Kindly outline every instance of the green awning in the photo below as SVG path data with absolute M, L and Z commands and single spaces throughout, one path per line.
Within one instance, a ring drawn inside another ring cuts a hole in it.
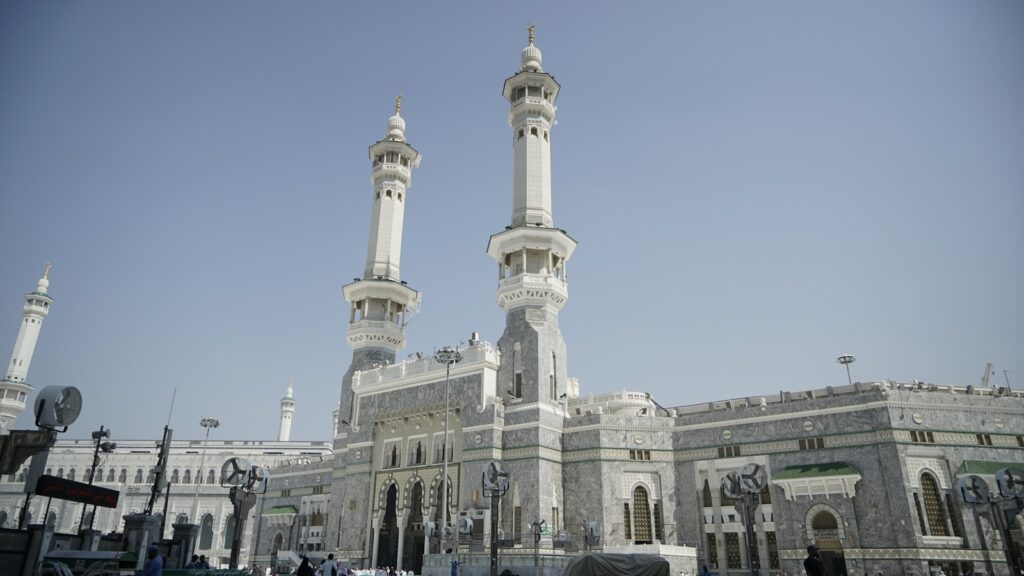
M 293 515 L 297 513 L 297 509 L 291 505 L 286 505 L 282 506 L 276 506 L 269 509 L 263 512 L 263 516 L 286 515 Z
M 959 476 L 965 474 L 975 474 L 994 475 L 999 469 L 1006 468 L 1024 468 L 1024 462 L 1007 462 L 976 460 L 965 460 L 959 467 L 955 474 Z
M 831 462 L 806 465 L 791 466 L 783 469 L 773 476 L 773 480 L 798 479 L 805 479 L 836 476 L 840 476 L 859 475 L 859 472 L 851 466 L 844 462 Z

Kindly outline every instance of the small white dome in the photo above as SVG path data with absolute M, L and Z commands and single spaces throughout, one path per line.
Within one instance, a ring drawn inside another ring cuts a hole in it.
M 388 127 L 387 138 L 393 140 L 404 141 L 405 137 L 404 133 L 406 125 L 404 119 L 397 113 L 388 119 Z
M 541 69 L 542 55 L 540 50 L 532 43 L 525 48 L 524 48 L 521 54 L 522 71 L 540 71 Z
M 49 281 L 47 277 L 43 276 L 45 277 L 40 278 L 37 284 L 36 292 L 46 293 L 49 285 Z

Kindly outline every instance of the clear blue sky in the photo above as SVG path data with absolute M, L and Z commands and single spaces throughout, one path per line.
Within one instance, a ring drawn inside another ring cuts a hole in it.
M 493 343 L 505 321 L 495 302 L 495 267 L 484 251 L 489 234 L 502 230 L 510 218 L 511 144 L 501 83 L 517 70 L 528 24 L 535 23 L 545 68 L 561 82 L 558 125 L 552 133 L 554 221 L 581 242 L 569 269 L 571 298 L 560 316 L 570 370 L 587 394 L 625 389 L 651 391 L 664 406 L 845 384 L 837 354 L 855 353 L 854 379 L 978 384 L 986 361 L 1024 389 L 1024 3 L 1014 2 L 462 2 L 1 2 L 0 23 L 0 352 L 6 360 L 17 333 L 22 298 L 50 260 L 54 308 L 45 323 L 29 376 L 31 384 L 75 384 L 85 396 L 85 410 L 67 436 L 81 438 L 103 423 L 119 438 L 159 438 L 174 387 L 176 438 L 199 438 L 201 416 L 218 416 L 220 439 L 271 439 L 276 436 L 279 399 L 293 376 L 298 400 L 293 440 L 325 440 L 350 352 L 344 340 L 348 312 L 339 287 L 363 271 L 370 207 L 368 145 L 383 137 L 395 94 L 403 92 L 408 140 L 424 155 L 407 201 L 402 277 L 423 293 L 423 310 L 409 325 L 406 354 L 460 342 L 474 330 Z

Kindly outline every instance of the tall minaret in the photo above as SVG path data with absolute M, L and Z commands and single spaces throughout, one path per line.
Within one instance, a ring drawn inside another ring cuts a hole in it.
M 558 312 L 567 301 L 566 264 L 577 244 L 562 230 L 554 227 L 551 208 L 550 147 L 552 129 L 555 123 L 555 103 L 560 87 L 553 77 L 541 69 L 541 52 L 534 44 L 533 26 L 530 26 L 529 45 L 521 52 L 521 71 L 505 81 L 503 95 L 510 103 L 509 123 L 512 129 L 513 181 L 511 226 L 490 237 L 487 252 L 498 264 L 497 302 L 506 314 L 506 327 L 498 343 L 502 358 L 498 373 L 498 391 L 511 393 L 505 416 L 515 414 L 517 426 L 524 426 L 522 433 L 502 438 L 503 450 L 539 450 L 541 454 L 560 451 L 560 434 L 553 433 L 561 428 L 559 397 L 568 391 L 566 372 L 566 348 L 558 327 Z M 561 499 L 561 467 L 548 459 L 538 457 L 518 460 L 509 464 L 511 474 L 523 486 L 553 486 L 555 490 L 539 490 L 519 495 L 523 518 L 549 518 Z
M 351 364 L 343 377 L 334 441 L 334 481 L 331 487 L 332 507 L 347 518 L 355 520 L 328 527 L 325 541 L 336 542 L 344 553 L 359 556 L 367 530 L 365 522 L 369 517 L 367 491 L 371 478 L 369 449 L 349 449 L 350 443 L 367 444 L 372 441 L 373 426 L 359 426 L 359 416 L 354 401 L 352 382 L 354 373 L 374 366 L 394 363 L 397 352 L 405 345 L 405 327 L 407 316 L 418 309 L 421 295 L 400 280 L 400 257 L 404 211 L 413 170 L 419 163 L 421 155 L 405 141 L 405 121 L 400 115 L 401 96 L 396 99 L 394 115 L 389 118 L 385 138 L 368 148 L 371 162 L 372 204 L 367 258 L 363 277 L 343 287 L 344 298 L 351 304 L 347 340 L 353 350 Z
M 280 421 L 278 441 L 285 442 L 289 441 L 290 437 L 290 433 L 293 417 L 295 404 L 293 394 L 293 385 L 291 380 L 286 390 L 286 395 L 280 401 L 281 412 L 280 417 Z
M 47 264 L 43 275 L 39 280 L 35 289 L 24 296 L 23 317 L 10 361 L 7 366 L 4 377 L 0 384 L 0 434 L 12 429 L 19 414 L 24 411 L 27 395 L 34 389 L 26 381 L 28 372 L 43 320 L 48 314 L 53 301 L 48 294 L 50 264 Z
M 354 352 L 349 375 L 355 370 L 363 370 L 375 363 L 393 363 L 397 352 L 404 346 L 406 316 L 418 309 L 420 294 L 400 280 L 400 263 L 404 210 L 413 169 L 419 165 L 420 154 L 405 141 L 405 120 L 400 116 L 401 100 L 401 95 L 395 100 L 395 114 L 389 118 L 385 139 L 377 142 L 368 149 L 371 162 L 372 204 L 367 257 L 363 277 L 343 287 L 344 298 L 350 303 L 350 316 L 347 339 Z M 342 418 L 348 420 L 346 410 L 350 410 L 346 397 L 342 397 Z

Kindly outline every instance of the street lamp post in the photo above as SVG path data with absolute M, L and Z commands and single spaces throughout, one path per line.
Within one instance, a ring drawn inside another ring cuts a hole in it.
M 199 486 L 202 479 L 202 475 L 208 441 L 211 429 L 219 427 L 219 421 L 214 418 L 205 417 L 200 420 L 200 425 L 206 429 L 201 458 L 200 466 L 196 478 L 194 479 L 196 484 L 192 508 L 190 518 L 190 522 L 196 522 L 197 518 L 198 508 Z
M 845 366 L 848 376 L 848 382 L 852 387 L 852 377 L 850 371 L 850 364 L 857 360 L 853 355 L 844 354 L 837 357 L 836 362 Z
M 535 565 L 534 576 L 540 576 L 539 559 L 539 543 L 546 524 L 546 521 L 542 519 L 538 519 L 531 523 L 532 530 L 532 534 L 534 541 L 534 563 Z
M 99 463 L 99 452 L 110 453 L 116 449 L 116 443 L 110 442 L 101 442 L 102 439 L 110 436 L 110 430 L 101 425 L 100 429 L 91 433 L 91 437 L 95 440 L 95 446 L 91 469 L 88 483 L 90 486 L 94 484 L 96 474 L 96 470 Z M 87 505 L 83 504 L 82 512 L 79 524 L 79 529 L 82 529 L 84 522 L 84 517 L 86 513 Z M 94 504 L 93 514 L 90 518 L 89 530 L 93 528 L 97 508 Z
M 445 553 L 446 539 L 448 523 L 448 443 L 449 421 L 449 387 L 451 366 L 461 361 L 463 357 L 461 352 L 457 348 L 449 347 L 444 347 L 435 352 L 434 358 L 437 362 L 446 365 L 444 431 L 442 447 L 442 460 L 443 464 L 442 471 L 441 522 L 442 526 L 440 540 L 441 554 Z

